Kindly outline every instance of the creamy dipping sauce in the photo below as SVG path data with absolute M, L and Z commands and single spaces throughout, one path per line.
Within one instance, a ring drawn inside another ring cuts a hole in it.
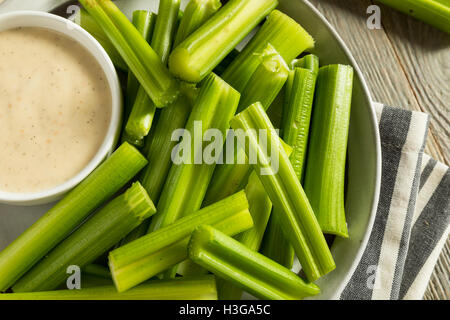
M 104 141 L 110 122 L 112 101 L 110 89 L 105 75 L 99 64 L 91 54 L 77 42 L 62 34 L 42 28 L 18 28 L 0 32 L 0 190 L 15 193 L 29 193 L 47 190 L 61 184 L 75 176 L 91 161 Z

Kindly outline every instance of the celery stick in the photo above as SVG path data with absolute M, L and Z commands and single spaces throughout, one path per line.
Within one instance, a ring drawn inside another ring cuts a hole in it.
M 159 4 L 158 17 L 156 22 L 154 34 L 153 38 L 151 42 L 151 46 L 160 57 L 164 65 L 167 65 L 167 63 L 174 39 L 175 35 L 180 6 L 180 0 L 160 0 Z
M 166 65 L 173 41 L 180 5 L 180 0 L 161 0 L 159 6 L 158 17 L 157 17 L 151 42 L 151 46 L 160 57 L 164 65 Z M 130 116 L 125 128 L 125 140 L 138 146 L 143 146 L 145 137 L 149 134 L 155 116 L 156 108 L 155 104 L 153 103 L 143 87 L 140 87 Z
M 263 241 L 261 252 L 263 254 L 267 257 L 284 266 L 289 269 L 292 269 L 295 255 L 294 249 L 287 239 L 283 231 L 279 222 L 279 218 L 280 214 L 272 213 Z
M 311 71 L 317 76 L 317 75 L 319 71 L 319 59 L 316 55 L 310 54 L 307 55 L 299 59 L 294 59 L 291 63 L 291 69 L 300 68 L 307 69 Z
M 127 191 L 110 202 L 48 254 L 16 283 L 12 288 L 14 292 L 29 292 L 54 290 L 67 279 L 66 268 L 72 264 L 82 268 L 95 260 L 145 220 L 157 211 L 145 190 L 139 183 L 135 183 Z
M 292 63 L 294 70 L 290 71 L 289 79 L 286 88 L 286 92 L 282 131 L 282 138 L 294 148 L 290 160 L 297 176 L 302 183 L 306 154 L 306 150 L 308 141 L 311 113 L 316 81 L 319 68 L 319 60 L 317 56 L 312 55 L 308 55 L 298 60 L 294 60 Z M 263 254 L 288 268 L 292 268 L 294 257 L 294 252 L 293 248 L 286 239 L 281 226 L 277 223 L 278 217 L 275 213 L 269 223 L 268 231 L 264 238 Z
M 258 251 L 262 241 L 272 209 L 272 204 L 263 187 L 257 175 L 253 172 L 248 181 L 245 191 L 246 192 L 249 204 L 249 210 L 252 216 L 254 222 L 254 226 L 253 228 L 238 235 L 234 238 L 237 240 L 248 248 L 254 251 Z M 242 296 L 242 290 L 231 283 L 220 279 L 219 278 L 217 283 L 219 296 L 221 300 L 240 300 Z
M 305 179 L 305 190 L 313 208 L 323 232 L 332 234 L 347 238 L 348 232 L 345 216 L 344 197 L 346 156 L 353 83 L 353 70 L 350 66 L 338 65 L 331 65 L 320 68 L 317 84 L 316 97 L 312 122 L 310 142 Z
M 249 34 L 252 29 L 258 25 L 278 4 L 278 0 L 249 0 L 245 1 L 237 0 L 231 0 L 218 11 L 218 12 L 174 49 L 170 56 L 169 65 L 171 72 L 176 76 L 187 82 L 199 82 L 213 70 L 220 62 L 224 58 Z
M 153 123 L 155 117 L 156 109 L 156 105 L 152 102 L 144 88 L 141 86 L 138 90 L 137 96 L 126 124 L 123 138 L 128 142 L 139 147 L 142 147 L 144 143 L 144 139 L 149 133 Z
M 128 69 L 127 65 L 119 53 L 115 48 L 101 28 L 84 9 L 79 10 L 80 20 L 80 26 L 92 35 L 101 45 L 105 50 L 115 66 L 123 71 L 127 71 Z
M 257 252 L 252 250 L 235 240 L 210 226 L 203 225 L 197 228 L 192 234 L 188 247 L 188 251 L 190 259 L 209 270 L 218 276 L 231 282 L 259 298 L 271 300 L 297 300 L 320 293 L 320 289 L 314 283 L 307 283 L 291 271 Z
M 195 278 L 180 278 L 172 280 L 157 280 L 149 281 L 124 293 L 118 293 L 114 286 L 93 287 L 79 290 L 64 290 L 41 292 L 20 293 L 0 294 L 0 300 L 217 300 L 217 294 L 214 276 L 209 275 Z
M 218 11 L 222 5 L 220 0 L 191 0 L 186 7 L 177 32 L 174 43 L 174 48 L 178 46 L 182 42 L 196 30 L 206 21 Z
M 149 11 L 143 10 L 137 10 L 133 12 L 132 23 L 137 29 L 141 34 L 147 42 L 152 38 L 153 32 L 157 16 Z M 125 114 L 124 118 L 125 124 L 128 119 L 136 99 L 137 94 L 140 87 L 139 81 L 137 79 L 131 71 L 129 71 L 128 74 L 126 95 Z
M 259 57 L 269 42 L 288 64 L 305 50 L 314 47 L 314 40 L 297 22 L 285 14 L 275 9 L 269 16 L 261 29 L 257 32 L 255 36 L 245 48 L 227 69 L 223 75 L 224 80 L 226 81 L 237 90 L 241 92 L 245 87 L 260 63 Z
M 157 54 L 139 33 L 139 32 L 119 9 L 109 0 L 80 0 L 80 2 L 93 18 L 102 28 L 105 33 L 124 59 L 130 69 L 139 81 L 157 107 L 161 108 L 166 106 L 175 100 L 179 94 L 178 83 L 163 64 Z
M 281 226 L 288 239 L 293 246 L 308 280 L 312 282 L 336 268 L 334 261 L 318 222 L 311 206 L 290 162 L 289 158 L 283 149 L 277 134 L 260 103 L 255 103 L 232 119 L 230 123 L 233 129 L 242 129 L 249 138 L 249 146 L 243 146 L 248 156 L 252 154 L 257 155 L 257 163 L 253 166 L 273 204 L 277 210 L 273 212 L 279 215 Z M 267 142 L 259 140 L 258 133 L 262 128 L 267 134 Z M 268 155 L 270 149 L 272 155 L 279 157 L 271 162 Z M 261 145 L 265 143 L 267 147 Z
M 112 279 L 111 276 L 109 269 L 101 265 L 95 264 L 89 264 L 82 268 L 82 272 L 85 274 L 86 274 L 103 278 L 108 279 Z
M 239 102 L 240 94 L 232 88 L 212 72 L 205 80 L 191 114 L 186 125 L 186 132 L 190 133 L 191 137 L 187 137 L 189 144 L 190 155 L 186 158 L 184 163 L 176 164 L 172 166 L 157 206 L 158 211 L 151 222 L 149 232 L 153 231 L 170 224 L 186 214 L 194 212 L 200 208 L 215 167 L 215 162 L 208 164 L 203 157 L 203 148 L 207 143 L 197 146 L 195 140 L 202 139 L 206 131 L 211 128 L 219 130 L 223 138 L 229 126 L 229 122 L 235 112 Z M 197 123 L 201 123 L 201 128 L 196 128 Z M 188 149 L 183 152 L 189 153 Z
M 431 25 L 449 34 L 450 34 L 450 2 L 447 0 L 377 0 L 380 2 L 402 12 Z
M 290 72 L 288 84 L 286 89 L 286 93 L 282 129 L 282 137 L 288 144 L 292 146 L 294 150 L 291 156 L 291 162 L 294 168 L 296 174 L 299 180 L 303 181 L 304 172 L 310 127 L 311 115 L 317 76 L 314 72 L 307 69 L 297 68 Z
M 173 149 L 177 143 L 171 139 L 173 132 L 177 129 L 184 128 L 192 109 L 191 105 L 184 95 L 181 95 L 174 104 L 169 107 L 162 110 L 156 126 L 149 136 L 147 136 L 148 151 L 146 155 L 149 161 L 149 165 L 144 169 L 140 177 L 140 181 L 149 194 L 153 201 L 158 202 L 161 192 L 172 164 L 171 155 Z
M 289 76 L 289 69 L 284 60 L 276 51 L 271 44 L 268 44 L 261 57 L 261 63 L 255 71 L 244 89 L 241 93 L 242 95 L 237 112 L 241 112 L 250 105 L 258 101 L 262 104 L 264 109 L 267 110 L 282 89 Z
M 110 252 L 109 259 L 110 268 L 114 281 L 119 292 L 125 291 L 181 262 L 187 258 L 187 246 L 191 232 L 198 226 L 204 224 L 210 224 L 230 235 L 234 235 L 253 227 L 253 222 L 248 209 L 248 202 L 244 191 L 230 197 L 185 217 L 168 226 L 149 234 Z
M 136 175 L 147 163 L 146 159 L 133 147 L 125 142 L 101 165 L 34 224 L 0 253 L 0 291 L 5 291 L 61 241 L 95 209 L 114 194 Z

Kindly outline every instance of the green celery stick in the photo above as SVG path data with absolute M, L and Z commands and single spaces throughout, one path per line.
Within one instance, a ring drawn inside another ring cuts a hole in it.
M 163 64 L 157 54 L 122 12 L 117 7 L 111 0 L 80 0 L 80 2 L 93 18 L 102 28 L 105 33 L 121 55 L 130 69 L 145 89 L 147 93 L 158 108 L 162 108 L 173 102 L 179 94 L 179 88 L 178 83 Z
M 291 271 L 257 252 L 252 250 L 235 240 L 210 226 L 204 225 L 197 228 L 192 234 L 188 247 L 189 258 L 218 276 L 231 282 L 259 298 L 270 300 L 297 300 L 320 293 L 320 289 L 314 283 L 307 283 Z
M 291 162 L 299 180 L 303 181 L 304 172 L 310 127 L 311 115 L 317 77 L 317 72 L 301 68 L 296 68 L 290 72 L 286 92 L 282 130 L 282 137 L 288 144 L 292 146 L 294 150 L 291 156 Z
M 289 157 L 295 172 L 300 182 L 303 181 L 304 170 L 306 159 L 306 155 L 309 133 L 311 114 L 317 76 L 319 68 L 319 62 L 317 56 L 309 55 L 293 63 L 295 68 L 290 73 L 286 89 L 285 105 L 283 109 L 284 113 L 283 117 L 282 134 L 283 139 L 293 147 L 293 154 Z M 271 220 L 269 230 L 265 238 L 265 245 L 263 251 L 265 255 L 290 269 L 292 268 L 294 257 L 294 250 L 287 240 L 281 227 L 278 222 L 278 214 L 274 214 L 274 216 Z M 311 70 L 298 67 L 310 68 Z
M 330 65 L 320 68 L 318 77 L 311 130 L 310 144 L 304 185 L 306 193 L 310 201 L 323 232 L 332 234 L 347 238 L 348 232 L 345 216 L 344 198 L 346 157 L 353 84 L 353 67 L 341 65 Z
M 0 253 L 0 292 L 6 290 L 61 241 L 66 237 L 92 212 L 119 190 L 129 181 L 147 164 L 147 160 L 133 147 L 125 142 L 102 164 L 95 170 L 82 182 L 70 192 L 42 217 Z
M 86 10 L 82 9 L 79 12 L 80 22 L 80 26 L 92 35 L 101 45 L 105 50 L 115 66 L 123 71 L 127 71 L 128 69 L 127 65 L 119 53 L 98 24 L 95 22 Z
M 190 139 L 190 154 L 187 158 L 185 163 L 175 164 L 171 167 L 169 174 L 157 206 L 158 211 L 150 223 L 149 233 L 170 224 L 186 214 L 194 212 L 200 208 L 215 167 L 215 163 L 207 164 L 204 160 L 199 161 L 203 155 L 203 148 L 207 143 L 197 146 L 195 140 L 203 141 L 204 133 L 211 128 L 219 130 L 223 138 L 229 126 L 229 122 L 235 113 L 239 102 L 240 94 L 212 72 L 203 83 L 196 102 L 186 125 L 186 131 L 192 135 L 184 139 Z M 201 122 L 201 132 L 194 127 Z
M 257 156 L 257 163 L 253 166 L 273 204 L 278 209 L 273 212 L 279 215 L 281 227 L 292 245 L 301 263 L 303 270 L 310 282 L 314 281 L 336 268 L 335 264 L 319 224 L 307 197 L 298 179 L 287 155 L 283 149 L 277 134 L 260 103 L 255 103 L 233 118 L 230 123 L 233 129 L 242 129 L 249 138 L 249 146 L 243 146 L 248 156 L 253 154 Z M 267 146 L 263 146 L 264 142 L 259 140 L 259 130 L 264 130 L 267 134 Z M 268 155 L 270 149 L 272 155 L 279 158 L 271 162 Z
M 75 265 L 81 268 L 92 262 L 113 246 L 136 227 L 156 212 L 154 205 L 143 187 L 138 183 L 134 183 L 127 191 L 110 202 L 69 236 L 47 255 L 17 282 L 12 288 L 14 292 L 50 291 L 55 289 L 67 279 L 67 267 Z
M 111 276 L 109 269 L 101 265 L 95 264 L 89 264 L 82 268 L 82 272 L 85 274 L 86 274 L 103 278 L 108 279 L 112 279 Z
M 140 179 L 142 184 L 146 189 L 153 200 L 157 203 L 162 189 L 172 163 L 171 158 L 172 151 L 176 144 L 176 142 L 170 140 L 175 129 L 184 128 L 196 99 L 198 95 L 197 88 L 193 85 L 181 81 L 180 89 L 182 93 L 178 99 L 168 108 L 163 109 L 156 125 L 154 133 L 149 135 L 146 140 L 146 144 L 148 147 L 146 154 L 149 161 L 149 164 L 143 172 Z M 184 32 L 189 33 L 195 31 L 195 25 L 191 24 Z M 204 20 L 200 20 L 197 15 L 198 23 L 201 25 L 209 16 L 203 15 Z
M 256 102 L 260 102 L 266 110 L 268 109 L 279 93 L 288 79 L 289 73 L 289 69 L 284 60 L 278 53 L 270 43 L 268 45 L 261 56 L 261 62 L 255 71 L 242 92 L 241 91 L 242 97 L 239 104 L 237 112 L 241 112 L 250 105 Z
M 146 154 L 149 164 L 143 171 L 140 177 L 140 181 L 156 204 L 158 201 L 169 171 L 172 165 L 171 156 L 172 151 L 177 143 L 171 139 L 173 132 L 177 129 L 184 128 L 192 109 L 191 104 L 185 96 L 181 95 L 174 104 L 169 107 L 162 110 L 159 118 L 154 129 L 147 138 L 148 150 Z
M 114 286 L 93 287 L 79 290 L 62 290 L 42 292 L 18 293 L 0 294 L 0 300 L 217 300 L 217 294 L 214 275 L 194 278 L 181 278 L 170 280 L 157 280 L 149 281 L 124 293 L 118 293 Z
M 319 60 L 318 56 L 311 54 L 309 54 L 299 59 L 294 59 L 291 63 L 291 69 L 293 70 L 296 68 L 301 68 L 311 70 L 317 77 L 317 75 L 319 71 Z
M 450 0 L 377 0 L 380 2 L 402 12 L 431 25 L 449 34 L 450 34 Z
M 288 64 L 305 50 L 314 47 L 314 40 L 297 22 L 285 14 L 275 9 L 269 16 L 261 29 L 257 32 L 255 36 L 222 75 L 225 81 L 226 81 L 237 90 L 241 92 L 245 87 L 260 63 L 259 57 L 269 42 Z
M 180 0 L 160 0 L 158 13 L 158 17 L 156 22 L 154 34 L 153 38 L 151 42 L 151 46 L 160 57 L 164 65 L 166 65 L 170 54 L 175 35 L 178 18 L 180 10 Z
M 132 23 L 141 34 L 148 43 L 151 40 L 157 15 L 145 10 L 137 10 L 133 12 Z M 126 123 L 128 119 L 136 99 L 137 94 L 140 87 L 139 81 L 137 79 L 131 71 L 129 71 L 128 74 L 126 94 L 125 113 L 124 118 Z
M 257 175 L 253 172 L 250 176 L 245 191 L 246 192 L 249 204 L 249 210 L 252 216 L 254 222 L 254 226 L 253 228 L 238 235 L 234 238 L 237 240 L 248 248 L 254 251 L 258 251 L 260 247 L 269 219 L 272 209 L 272 204 L 263 187 Z M 217 284 L 219 296 L 221 300 L 240 300 L 242 296 L 242 289 L 231 283 L 218 278 Z
M 220 9 L 222 5 L 220 0 L 191 0 L 186 7 L 177 32 L 174 43 L 174 47 L 176 47 L 182 42 Z
M 248 210 L 248 201 L 243 191 L 185 217 L 168 226 L 151 233 L 110 252 L 109 259 L 110 269 L 116 286 L 119 292 L 125 291 L 151 278 L 181 262 L 187 258 L 187 246 L 190 234 L 198 226 L 204 224 L 212 225 L 229 235 L 235 235 L 252 227 L 253 223 L 251 215 Z
M 128 76 L 127 93 L 131 96 L 127 97 L 127 103 L 125 111 L 126 123 L 122 139 L 134 145 L 139 147 L 143 146 L 143 139 L 149 132 L 155 117 L 156 107 L 153 103 L 143 87 L 139 83 L 133 73 L 129 72 Z M 142 10 L 133 11 L 133 23 L 137 29 L 148 42 L 153 35 L 153 32 L 156 16 L 148 11 Z
M 280 214 L 273 213 L 270 218 L 265 235 L 264 236 L 261 252 L 263 254 L 267 257 L 284 266 L 289 269 L 292 269 L 295 255 L 294 249 L 287 239 L 283 231 L 279 222 L 279 218 Z
M 136 146 L 141 147 L 144 145 L 144 139 L 149 133 L 153 123 L 155 117 L 156 109 L 156 105 L 152 102 L 144 88 L 140 86 L 134 103 L 130 114 L 126 124 L 123 139 L 128 142 Z
M 185 81 L 189 82 L 198 83 L 210 73 L 250 32 L 255 27 L 277 6 L 278 0 L 249 0 L 245 1 L 237 0 L 230 0 L 227 4 L 222 7 L 218 12 L 185 40 L 176 47 L 170 55 L 169 64 L 170 71 L 176 76 Z
M 175 32 L 180 5 L 180 0 L 161 0 L 152 38 L 151 42 L 151 46 L 160 57 L 164 65 L 167 65 L 167 62 Z M 156 106 L 147 94 L 142 85 L 138 90 L 137 96 L 125 128 L 125 140 L 138 146 L 144 146 L 144 139 L 149 133 L 155 116 Z

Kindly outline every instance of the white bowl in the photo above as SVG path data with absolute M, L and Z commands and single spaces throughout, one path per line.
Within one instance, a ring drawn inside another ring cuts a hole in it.
M 96 154 L 90 162 L 75 176 L 62 184 L 47 190 L 34 193 L 10 193 L 0 191 L 0 203 L 4 203 L 14 205 L 35 205 L 48 203 L 57 200 L 87 177 L 112 151 L 117 141 L 121 126 L 122 98 L 121 90 L 119 80 L 115 68 L 108 55 L 97 41 L 88 33 L 75 23 L 55 15 L 43 12 L 31 11 L 17 11 L 0 15 L 0 31 L 18 27 L 40 27 L 56 31 L 63 34 L 76 41 L 86 48 L 99 63 L 105 74 L 110 88 L 112 100 L 110 123 L 104 141 Z
M 279 9 L 286 13 L 301 24 L 316 40 L 315 54 L 319 56 L 322 65 L 339 63 L 350 65 L 355 69 L 355 76 L 349 136 L 348 155 L 348 182 L 346 198 L 346 215 L 349 229 L 350 239 L 336 238 L 332 246 L 332 253 L 337 266 L 335 270 L 317 281 L 322 293 L 313 299 L 338 299 L 345 285 L 357 266 L 368 241 L 372 228 L 378 203 L 381 177 L 381 151 L 378 125 L 369 90 L 360 69 L 340 36 L 315 7 L 305 0 L 280 0 Z

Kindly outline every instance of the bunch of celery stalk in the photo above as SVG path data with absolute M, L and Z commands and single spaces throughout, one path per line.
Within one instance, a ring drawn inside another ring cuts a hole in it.
M 0 299 L 240 299 L 244 290 L 262 299 L 300 299 L 318 294 L 321 290 L 313 282 L 332 271 L 336 266 L 324 234 L 349 237 L 344 207 L 346 158 L 353 80 L 353 68 L 343 65 L 320 66 L 319 57 L 304 52 L 314 48 L 314 40 L 301 26 L 287 15 L 277 10 L 278 0 L 230 0 L 224 5 L 218 0 L 191 0 L 182 12 L 179 0 L 160 0 L 158 14 L 143 10 L 135 11 L 131 21 L 109 0 L 79 0 L 85 8 L 80 12 L 81 26 L 98 39 L 118 69 L 127 74 L 122 142 L 115 152 L 86 179 L 69 193 L 45 215 L 0 253 L 0 293 Z M 238 163 L 195 162 L 208 144 L 196 145 L 194 137 L 182 136 L 192 142 L 185 162 L 172 163 L 172 155 L 177 150 L 171 136 L 176 129 L 184 128 L 193 133 L 199 120 L 202 124 L 201 138 L 208 129 L 218 129 L 223 138 L 224 146 L 215 155 L 243 161 Z M 67 268 L 74 265 L 81 268 L 81 290 L 64 290 L 68 276 Z M 233 137 L 226 135 L 230 128 L 247 133 L 248 144 L 229 150 L 224 147 Z M 276 131 L 266 111 L 271 108 L 283 108 L 280 132 Z M 241 52 L 234 48 L 254 30 L 255 35 Z M 302 276 L 291 271 L 295 255 L 302 266 Z M 272 166 L 270 155 L 276 153 L 279 166 Z M 258 130 L 266 131 L 265 148 Z

